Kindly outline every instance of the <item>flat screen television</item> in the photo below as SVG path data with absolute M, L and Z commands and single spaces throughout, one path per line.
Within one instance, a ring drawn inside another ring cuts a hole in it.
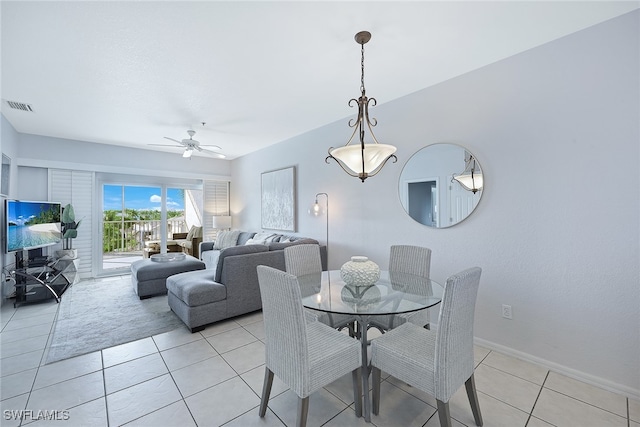
M 5 200 L 5 223 L 6 249 L 7 253 L 44 247 L 60 243 L 62 239 L 61 226 L 61 204 L 54 202 L 37 201 Z

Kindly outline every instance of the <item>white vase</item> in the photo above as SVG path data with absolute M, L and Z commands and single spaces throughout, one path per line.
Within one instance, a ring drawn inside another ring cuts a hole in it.
M 364 256 L 352 256 L 351 260 L 342 265 L 340 272 L 342 280 L 348 285 L 355 286 L 370 286 L 377 282 L 380 276 L 380 270 L 378 265 Z

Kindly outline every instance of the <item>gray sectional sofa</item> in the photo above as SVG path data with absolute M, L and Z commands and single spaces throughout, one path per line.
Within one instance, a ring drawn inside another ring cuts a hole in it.
M 234 240 L 221 249 L 214 249 L 216 242 L 204 242 L 200 244 L 200 255 L 207 268 L 203 270 L 182 273 L 171 276 L 167 279 L 168 301 L 170 307 L 193 333 L 202 330 L 208 324 L 261 309 L 261 301 L 256 269 L 257 265 L 267 265 L 281 270 L 285 270 L 284 248 L 291 245 L 310 243 L 320 244 L 314 239 L 276 235 L 270 237 L 269 241 L 251 240 L 257 234 L 246 232 L 236 233 Z M 326 247 L 321 246 L 323 266 L 326 270 Z

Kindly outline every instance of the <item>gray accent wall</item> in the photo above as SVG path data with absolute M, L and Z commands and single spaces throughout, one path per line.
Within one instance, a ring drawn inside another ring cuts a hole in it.
M 426 89 L 373 107 L 369 113 L 380 122 L 375 131 L 380 142 L 397 145 L 398 164 L 388 164 L 379 175 L 363 183 L 346 175 L 335 163 L 325 164 L 328 147 L 344 145 L 351 133 L 347 123 L 353 111 L 344 106 L 349 98 L 358 95 L 356 86 L 335 109 L 344 108 L 345 119 L 232 161 L 231 205 L 235 228 L 260 230 L 260 173 L 296 165 L 298 233 L 325 242 L 325 221 L 306 214 L 317 192 L 329 193 L 329 268 L 336 269 L 352 255 L 366 255 L 385 269 L 391 244 L 425 245 L 433 250 L 431 269 L 434 279 L 443 283 L 448 276 L 472 265 L 484 268 L 476 310 L 475 333 L 478 343 L 550 367 L 558 372 L 633 396 L 640 396 L 640 158 L 639 11 L 635 11 Z M 405 214 L 396 191 L 402 166 L 420 147 L 439 142 L 453 142 L 469 148 L 483 167 L 486 187 L 480 204 L 469 218 L 452 228 L 434 229 L 419 225 Z M 501 304 L 512 305 L 513 321 L 501 318 Z M 376 87 L 367 87 L 369 96 L 376 96 Z

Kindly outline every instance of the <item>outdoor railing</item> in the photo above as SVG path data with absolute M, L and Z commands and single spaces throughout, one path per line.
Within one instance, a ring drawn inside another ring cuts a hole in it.
M 133 252 L 140 251 L 144 248 L 144 242 L 151 240 L 161 240 L 161 220 L 134 220 L 132 221 L 120 220 L 118 221 L 103 221 L 103 253 Z M 188 231 L 184 219 L 174 220 L 169 219 L 167 222 L 167 234 L 170 236 L 175 233 Z

